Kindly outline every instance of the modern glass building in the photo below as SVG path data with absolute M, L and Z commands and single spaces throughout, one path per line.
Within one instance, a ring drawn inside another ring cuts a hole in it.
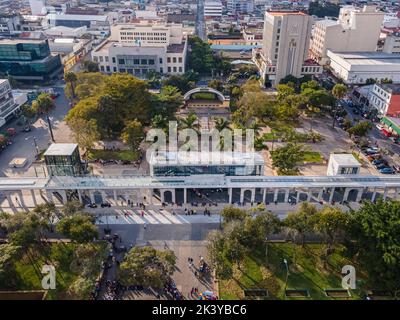
M 77 144 L 61 143 L 53 143 L 49 147 L 44 154 L 47 169 L 50 176 L 78 176 L 83 174 L 84 172 Z
M 1 73 L 10 75 L 17 80 L 24 81 L 47 81 L 61 76 L 63 70 L 60 57 L 59 55 L 52 55 L 50 51 L 49 45 L 47 40 L 19 39 L 0 39 L 0 71 Z
M 181 151 L 179 152 L 163 152 L 153 153 L 150 159 L 150 174 L 153 176 L 181 176 L 222 174 L 228 176 L 256 176 L 263 175 L 264 171 L 264 161 L 261 155 L 257 153 L 223 152 L 191 152 Z

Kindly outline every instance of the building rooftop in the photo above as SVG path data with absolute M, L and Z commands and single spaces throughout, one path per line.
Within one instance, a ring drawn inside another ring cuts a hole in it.
M 334 52 L 328 49 L 328 58 L 332 54 L 344 60 L 352 65 L 367 65 L 372 66 L 387 65 L 400 64 L 400 55 L 386 53 L 378 52 Z
M 73 20 L 80 21 L 101 21 L 106 22 L 109 18 L 105 15 L 95 15 L 75 14 L 49 14 L 46 16 L 47 20 L 66 20 L 75 21 Z
M 331 154 L 329 159 L 334 161 L 341 166 L 350 166 L 354 167 L 354 166 L 358 167 L 361 166 L 361 165 L 357 159 L 351 154 Z
M 269 15 L 276 16 L 293 15 L 307 15 L 304 12 L 300 11 L 285 11 L 281 10 L 283 11 L 267 11 Z
M 35 43 L 40 44 L 38 43 L 42 43 L 46 40 L 44 39 L 40 39 L 42 40 L 36 39 L 28 39 L 19 38 L 15 39 L 0 39 L 0 45 L 5 45 L 10 44 L 8 45 L 13 45 L 21 43 L 28 43 L 30 44 Z
M 392 94 L 400 94 L 400 85 L 396 84 L 375 84 L 378 86 L 382 89 L 386 91 L 391 93 Z
M 182 44 L 172 44 L 168 45 L 167 49 L 167 53 L 180 53 L 184 51 L 185 43 L 180 43 Z
M 49 146 L 49 148 L 45 151 L 44 155 L 47 156 L 67 156 L 72 154 L 78 146 L 77 144 L 73 143 L 54 143 Z

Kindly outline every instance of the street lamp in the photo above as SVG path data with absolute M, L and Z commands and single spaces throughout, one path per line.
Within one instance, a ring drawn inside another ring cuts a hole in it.
M 286 291 L 288 279 L 289 272 L 288 265 L 288 261 L 285 259 L 283 259 L 283 261 L 286 267 L 286 277 L 284 291 L 285 297 L 286 295 Z

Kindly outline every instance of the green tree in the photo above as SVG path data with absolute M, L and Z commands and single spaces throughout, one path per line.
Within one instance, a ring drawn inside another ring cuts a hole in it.
M 126 255 L 123 262 L 120 265 L 118 276 L 119 280 L 122 284 L 129 285 L 134 284 L 141 285 L 145 287 L 162 288 L 173 273 L 175 269 L 176 261 L 176 256 L 172 250 L 159 251 L 152 247 L 147 246 L 145 247 L 133 247 Z
M 84 205 L 80 202 L 76 200 L 72 200 L 74 201 L 67 201 L 63 206 L 61 209 L 62 214 L 65 216 L 70 216 L 75 214 L 81 211 L 84 207 Z
M 165 86 L 170 86 L 178 88 L 179 91 L 183 94 L 192 89 L 195 87 L 195 83 L 189 79 L 186 75 L 172 75 L 162 81 L 163 88 Z
M 179 125 L 180 129 L 188 129 L 199 130 L 200 126 L 198 122 L 198 117 L 192 112 L 191 112 L 184 118 L 179 119 Z
M 92 241 L 98 237 L 98 230 L 94 223 L 94 218 L 86 214 L 80 214 L 82 213 L 71 216 L 67 216 L 61 219 L 58 223 L 56 227 L 57 232 L 58 232 L 69 238 L 73 241 L 80 243 L 84 243 Z
M 217 79 L 214 79 L 208 82 L 208 87 L 212 88 L 221 92 L 223 92 L 224 88 L 223 82 L 222 81 Z
M 168 118 L 173 118 L 175 114 L 179 107 L 183 106 L 183 97 L 179 89 L 173 86 L 167 85 L 162 88 L 159 95 L 152 94 L 151 110 L 153 117 L 157 115 Z
M 46 118 L 48 125 L 52 141 L 55 142 L 55 141 L 50 120 L 49 115 L 50 111 L 54 108 L 54 103 L 52 99 L 49 94 L 43 93 L 42 92 L 32 104 L 32 107 L 36 114 L 44 114 Z
M 142 126 L 140 122 L 136 120 L 133 120 L 128 122 L 122 132 L 121 137 L 124 143 L 128 144 L 131 147 L 132 151 L 136 151 L 138 148 L 143 138 L 143 131 Z
M 332 95 L 338 100 L 342 99 L 345 96 L 347 92 L 347 87 L 343 84 L 336 84 L 332 89 Z M 334 128 L 335 125 L 337 108 L 336 103 L 335 105 L 335 113 L 333 119 L 332 127 Z
M 364 202 L 359 210 L 350 212 L 350 222 L 348 230 L 349 235 L 353 241 L 347 247 L 352 249 L 362 267 L 368 272 L 368 278 L 374 288 L 385 290 L 400 290 L 400 223 L 400 202 L 396 201 L 385 201 L 379 200 L 375 204 L 370 202 Z
M 75 86 L 78 79 L 76 74 L 73 72 L 66 72 L 64 75 L 65 82 L 69 85 L 71 96 L 73 101 L 75 98 Z
M 226 206 L 228 207 L 224 207 L 220 214 L 223 217 L 224 223 L 225 224 L 229 223 L 233 221 L 244 221 L 245 218 L 249 216 L 249 213 L 245 210 L 240 209 L 232 206 Z
M 33 210 L 34 213 L 38 215 L 40 219 L 44 222 L 44 226 L 46 226 L 52 233 L 54 228 L 53 227 L 56 220 L 58 216 L 56 207 L 54 203 L 43 203 L 45 204 L 40 204 L 36 206 Z
M 11 243 L 4 244 L 0 244 L 0 284 L 4 286 L 6 282 L 11 283 L 13 282 L 15 270 L 14 263 L 19 259 L 20 255 L 20 247 L 15 245 Z
M 95 62 L 90 60 L 85 60 L 82 62 L 82 66 L 85 72 L 99 72 L 99 67 L 98 63 Z
M 355 136 L 363 137 L 367 134 L 369 130 L 371 130 L 373 126 L 371 122 L 367 121 L 361 121 L 356 124 L 348 129 L 347 128 L 348 135 L 349 133 L 350 137 Z
M 68 119 L 67 122 L 68 125 L 71 129 L 75 140 L 79 146 L 87 150 L 91 149 L 96 141 L 100 140 L 100 133 L 99 133 L 96 121 L 95 119 L 87 120 L 82 118 L 74 117 L 75 118 Z
M 220 231 L 214 230 L 209 233 L 207 237 L 207 250 L 210 261 L 210 265 L 215 271 L 217 278 L 225 280 L 231 279 L 233 273 L 232 264 L 225 258 L 224 253 L 224 246 L 225 240 L 224 235 Z
M 278 169 L 279 173 L 285 175 L 296 174 L 298 171 L 297 164 L 303 160 L 304 156 L 304 151 L 302 145 L 292 143 L 288 143 L 288 144 L 273 151 L 271 151 L 272 165 Z
M 159 114 L 158 114 L 154 116 L 151 121 L 151 127 L 155 129 L 161 129 L 165 132 L 169 131 L 168 130 L 168 119 Z

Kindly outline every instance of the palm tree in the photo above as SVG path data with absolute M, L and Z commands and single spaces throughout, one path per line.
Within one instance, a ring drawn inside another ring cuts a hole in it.
M 221 133 L 224 129 L 232 130 L 230 127 L 230 121 L 224 118 L 215 118 L 214 122 L 215 124 L 215 128 Z M 222 150 L 225 148 L 225 140 L 223 135 L 220 135 L 219 147 L 221 151 Z
M 261 126 L 259 122 L 258 121 L 254 121 L 250 124 L 249 129 L 252 129 L 254 131 L 255 137 L 258 137 L 260 133 L 261 129 Z
M 48 122 L 49 129 L 52 141 L 55 142 L 50 120 L 49 116 L 49 112 L 54 108 L 54 103 L 50 95 L 42 92 L 34 102 L 33 100 L 32 107 L 36 114 L 45 114 L 47 122 Z
M 192 112 L 191 112 L 184 118 L 180 119 L 180 129 L 192 129 L 196 131 L 196 132 L 199 130 L 200 126 L 198 122 L 198 117 Z
M 71 96 L 73 101 L 75 98 L 75 86 L 77 79 L 77 77 L 75 73 L 73 72 L 66 72 L 64 75 L 65 82 L 70 84 Z
M 343 98 L 347 92 L 347 87 L 343 84 L 337 84 L 333 87 L 332 92 L 332 94 L 335 98 L 339 100 Z M 335 108 L 335 113 L 333 119 L 332 127 L 334 128 L 335 124 L 337 108 Z
M 168 119 L 159 114 L 158 114 L 154 116 L 151 121 L 151 127 L 155 129 L 161 129 L 164 131 L 166 131 L 168 128 Z

